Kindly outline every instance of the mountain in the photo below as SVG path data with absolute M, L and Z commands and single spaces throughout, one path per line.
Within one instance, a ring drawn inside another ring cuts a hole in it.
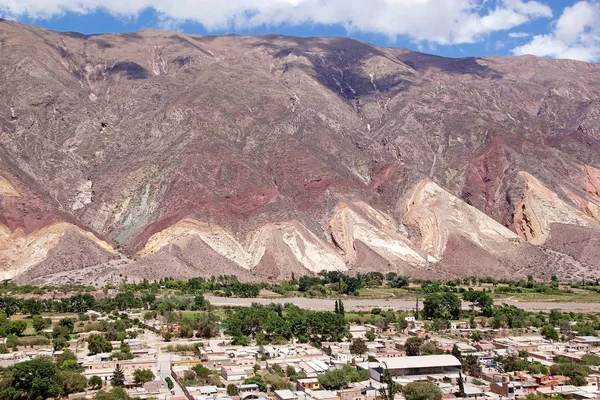
M 575 279 L 600 276 L 600 65 L 527 56 L 449 59 L 396 48 L 382 48 L 344 38 L 300 38 L 280 36 L 198 36 L 152 30 L 120 34 L 89 35 L 56 32 L 0 20 L 0 227 L 0 273 L 3 278 L 32 283 L 73 282 L 100 284 L 109 280 L 232 274 L 249 281 L 282 279 L 327 270 L 397 272 L 422 278 L 473 275 Z

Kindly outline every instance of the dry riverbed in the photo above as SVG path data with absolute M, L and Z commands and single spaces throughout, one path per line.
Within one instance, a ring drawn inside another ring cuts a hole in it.
M 223 297 L 207 296 L 211 304 L 217 306 L 249 306 L 253 303 L 265 304 L 280 303 L 280 304 L 291 303 L 303 308 L 314 310 L 334 310 L 334 299 L 324 299 L 297 297 L 281 298 L 227 298 Z M 495 304 L 504 304 L 513 305 L 519 308 L 529 311 L 548 311 L 552 309 L 558 309 L 562 311 L 572 312 L 592 312 L 596 311 L 600 312 L 600 304 L 596 303 L 534 302 L 524 302 L 512 300 L 497 300 Z M 370 310 L 373 308 L 404 310 L 410 310 L 415 308 L 415 301 L 389 298 L 391 299 L 343 299 L 344 304 L 346 311 L 357 310 Z M 463 308 L 468 309 L 470 304 L 465 302 Z M 422 308 L 422 299 L 419 306 Z

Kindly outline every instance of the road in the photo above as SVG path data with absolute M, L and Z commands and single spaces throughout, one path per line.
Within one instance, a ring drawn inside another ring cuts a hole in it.
M 172 395 L 168 395 L 164 398 L 171 398 L 175 397 L 180 398 L 185 398 L 185 394 L 180 386 L 171 376 L 170 372 L 171 358 L 171 354 L 163 351 L 163 347 L 169 344 L 164 342 L 162 337 L 150 331 L 145 330 L 145 339 L 148 346 L 157 350 L 157 378 L 163 380 L 167 377 L 171 378 L 174 384 L 173 390 L 176 394 Z
M 328 310 L 333 311 L 335 299 L 324 299 L 297 297 L 277 298 L 230 298 L 210 296 L 206 296 L 212 305 L 219 306 L 249 306 L 253 303 L 265 304 L 278 303 L 282 304 L 291 303 L 296 305 L 302 308 L 316 310 Z M 495 304 L 504 304 L 513 305 L 527 311 L 548 311 L 552 309 L 558 309 L 569 312 L 591 312 L 600 310 L 600 305 L 593 303 L 568 303 L 546 302 L 524 302 L 502 299 L 504 300 L 497 300 Z M 343 299 L 344 304 L 346 311 L 357 310 L 369 310 L 373 308 L 389 308 L 401 310 L 411 310 L 415 308 L 415 301 L 391 298 L 387 299 L 365 299 Z M 470 304 L 466 302 L 462 304 L 464 309 L 470 309 Z

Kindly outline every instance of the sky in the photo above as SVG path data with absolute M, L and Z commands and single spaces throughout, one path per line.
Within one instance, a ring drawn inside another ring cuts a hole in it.
M 124 32 L 150 28 L 175 30 L 191 34 L 256 34 L 275 33 L 300 36 L 344 36 L 388 47 L 403 47 L 449 57 L 532 54 L 552 58 L 566 58 L 590 62 L 600 62 L 600 0 L 346 0 L 0 0 L 0 18 L 14 20 L 58 31 L 74 31 L 86 34 Z

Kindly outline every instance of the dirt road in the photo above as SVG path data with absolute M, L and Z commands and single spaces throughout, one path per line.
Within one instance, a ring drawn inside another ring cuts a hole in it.
M 253 303 L 267 304 L 274 303 L 281 303 L 279 304 L 291 303 L 303 308 L 315 310 L 334 310 L 334 299 L 323 299 L 296 297 L 266 299 L 268 298 L 229 298 L 209 296 L 205 297 L 215 306 L 249 306 Z M 495 303 L 513 305 L 519 308 L 529 311 L 548 311 L 552 309 L 558 309 L 569 312 L 592 312 L 596 311 L 600 312 L 600 304 L 594 303 L 568 303 L 546 302 L 523 302 L 511 300 L 500 300 Z M 392 298 L 388 299 L 343 299 L 346 311 L 357 310 L 369 310 L 373 308 L 390 308 L 400 310 L 409 310 L 415 308 L 415 301 L 411 300 L 395 299 Z M 469 303 L 463 303 L 463 309 L 469 309 Z

